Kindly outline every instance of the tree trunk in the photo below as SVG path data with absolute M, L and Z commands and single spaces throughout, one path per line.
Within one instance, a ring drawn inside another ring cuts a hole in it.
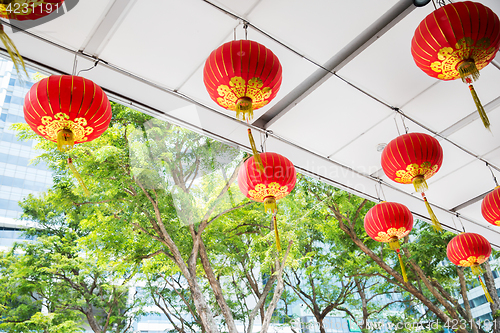
M 462 267 L 457 266 L 457 273 L 459 277 L 459 280 L 461 289 L 461 293 L 464 303 L 465 311 L 466 309 L 467 320 L 471 325 L 471 326 L 473 333 L 479 333 L 477 326 L 472 315 L 468 297 L 467 294 L 467 290 L 466 283 L 464 275 L 464 268 Z
M 100 326 L 97 322 L 93 312 L 92 307 L 91 305 L 88 305 L 88 308 L 84 313 L 90 326 L 94 333 L 101 333 L 102 331 Z
M 324 318 L 319 317 L 321 316 L 315 316 L 316 318 L 316 320 L 319 326 L 320 333 L 326 333 L 325 326 L 324 328 L 323 320 Z
M 202 265 L 214 293 L 217 302 L 226 321 L 226 323 L 229 333 L 238 333 L 231 311 L 225 300 L 221 287 L 219 282 L 215 276 L 210 263 L 203 241 L 200 236 L 200 243 L 199 252 Z
M 194 304 L 202 322 L 203 326 L 206 330 L 207 333 L 218 333 L 218 328 L 211 310 L 206 301 L 204 297 L 196 280 L 196 276 L 192 277 L 189 273 L 189 275 L 185 277 L 189 285 Z
M 500 333 L 500 300 L 498 296 L 498 292 L 497 292 L 494 279 L 490 265 L 488 260 L 481 265 L 485 268 L 485 273 L 483 274 L 484 282 L 491 297 L 494 303 L 490 303 L 490 307 L 492 312 L 493 320 L 493 328 L 492 333 Z
M 354 280 L 357 288 L 358 293 L 362 302 L 362 309 L 363 319 L 362 326 L 360 327 L 362 330 L 367 328 L 367 323 L 369 315 L 368 312 L 366 295 L 360 282 L 359 279 L 355 278 Z
M 264 308 L 265 302 L 265 300 L 276 280 L 276 275 L 272 275 L 268 280 L 264 289 L 258 300 L 257 304 L 251 312 L 249 318 L 249 323 L 247 331 L 247 333 L 252 333 L 253 331 L 253 327 L 256 315 L 260 310 L 261 318 L 261 324 L 263 324 L 265 316 Z
M 291 248 L 292 242 L 290 241 L 282 262 L 281 265 L 278 258 L 276 260 L 276 265 L 277 269 L 276 273 L 278 282 L 274 293 L 273 298 L 266 312 L 263 324 L 260 333 L 267 333 L 269 326 L 271 321 L 272 315 L 282 294 L 284 290 L 283 272 L 285 265 L 287 257 Z

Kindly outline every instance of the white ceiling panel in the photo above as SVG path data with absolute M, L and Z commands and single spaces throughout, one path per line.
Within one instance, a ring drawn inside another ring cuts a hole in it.
M 476 160 L 434 182 L 429 182 L 429 191 L 425 193 L 429 195 L 429 201 L 433 202 L 448 209 L 451 209 L 490 190 L 492 186 L 492 178 L 485 167 L 484 163 Z
M 211 2 L 237 15 L 242 17 L 246 17 L 250 12 L 261 0 L 215 0 Z
M 386 33 L 339 71 L 340 75 L 378 97 L 396 107 L 401 107 L 433 84 L 435 80 L 424 73 L 416 66 L 411 55 L 410 47 L 414 32 L 420 21 L 433 10 L 431 5 L 414 10 L 393 28 Z
M 477 159 L 473 156 L 456 147 L 456 146 L 449 142 L 442 139 L 438 141 L 443 149 L 443 162 L 441 167 L 439 171 L 432 177 L 427 181 L 430 186 L 435 183 L 451 174 L 470 163 Z
M 127 68 L 137 75 L 173 89 L 177 88 L 185 82 L 232 30 L 236 23 L 234 19 L 209 5 L 197 0 L 149 0 L 147 6 L 144 0 L 137 1 L 99 56 L 121 68 Z
M 491 132 L 485 129 L 481 119 L 476 119 L 475 121 L 449 136 L 450 139 L 471 151 L 472 151 L 481 156 L 488 153 L 497 148 L 500 147 L 500 105 L 487 114 L 491 124 L 490 128 Z
M 100 22 L 105 16 L 113 0 L 85 0 L 80 2 L 71 10 L 53 20 L 28 30 L 38 35 L 43 35 L 46 39 L 64 46 L 77 50 L 82 47 L 87 37 L 96 29 Z M 13 21 L 14 24 L 23 28 L 23 22 Z M 57 10 L 65 10 L 61 8 Z
M 483 156 L 484 159 L 490 163 L 497 166 L 500 165 L 500 148 L 499 148 Z M 500 171 L 498 172 L 496 172 L 499 182 L 500 180 Z
M 253 11 L 248 15 L 248 19 L 262 29 L 313 60 L 323 64 L 340 50 L 395 4 L 397 0 L 382 0 L 374 1 L 368 0 L 354 1 L 332 0 L 316 0 L 312 1 L 294 0 L 273 0 L 271 1 L 260 1 Z
M 369 98 L 337 78 L 333 77 L 327 81 L 270 127 L 274 132 L 284 137 L 299 139 L 302 144 L 326 156 L 330 155 L 348 143 L 393 112 L 387 108 Z

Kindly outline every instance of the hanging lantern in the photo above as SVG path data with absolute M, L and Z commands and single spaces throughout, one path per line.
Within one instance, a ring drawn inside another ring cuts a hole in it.
M 220 106 L 229 110 L 236 111 L 236 118 L 248 121 L 253 118 L 253 111 L 267 105 L 278 93 L 282 80 L 282 67 L 276 55 L 264 46 L 254 41 L 244 40 L 227 42 L 212 52 L 206 61 L 204 69 L 204 84 L 211 98 Z M 253 153 L 256 158 L 260 170 L 262 171 L 262 164 L 250 130 L 248 128 L 248 133 Z
M 450 261 L 456 265 L 464 267 L 471 267 L 472 272 L 477 276 L 483 288 L 486 297 L 489 302 L 493 303 L 490 295 L 480 276 L 484 272 L 479 265 L 483 263 L 488 260 L 488 259 L 491 254 L 491 244 L 482 236 L 475 233 L 461 233 L 453 238 L 447 245 L 447 256 Z
M 53 12 L 57 11 L 64 1 L 65 0 L 41 0 L 37 1 L 17 0 L 0 0 L 0 17 L 4 19 L 23 21 L 26 20 L 35 20 L 46 16 Z M 16 47 L 10 37 L 5 33 L 3 25 L 0 22 L 0 38 L 11 59 L 18 74 L 21 67 L 27 75 L 27 74 L 24 62 Z
M 392 180 L 399 183 L 406 184 L 413 183 L 415 190 L 421 193 L 435 230 L 441 230 L 441 226 L 428 202 L 424 192 L 428 189 L 426 180 L 433 176 L 440 168 L 443 160 L 443 151 L 439 143 L 436 139 L 429 135 L 421 133 L 408 133 L 400 136 L 391 141 L 385 148 L 382 153 L 381 162 L 384 173 Z
M 500 226 L 500 186 L 497 186 L 495 189 L 486 195 L 482 202 L 481 208 L 481 212 L 484 218 L 490 223 L 497 226 Z
M 389 243 L 390 248 L 396 251 L 398 256 L 404 281 L 408 282 L 407 276 L 400 252 L 400 245 L 399 240 L 407 236 L 413 228 L 413 217 L 410 211 L 405 205 L 393 202 L 381 202 L 370 209 L 365 216 L 364 223 L 364 227 L 368 235 L 374 240 L 380 242 Z
M 479 71 L 491 62 L 500 47 L 500 22 L 498 16 L 486 6 L 476 2 L 465 1 L 463 2 L 451 3 L 436 10 L 425 18 L 416 29 L 412 42 L 411 51 L 416 65 L 428 75 L 441 80 L 452 80 L 460 78 L 468 85 L 481 118 L 485 127 L 489 128 L 490 124 L 484 109 L 471 83 L 479 78 Z
M 93 140 L 97 138 L 108 128 L 112 115 L 110 102 L 102 89 L 90 80 L 78 76 L 62 75 L 54 75 L 43 79 L 33 85 L 25 97 L 24 106 L 24 118 L 33 131 L 43 137 L 58 144 L 58 150 L 63 151 L 71 149 L 76 144 Z M 86 188 L 69 158 L 68 163 L 70 168 L 84 189 Z
M 286 158 L 276 153 L 265 152 L 260 155 L 264 167 L 264 171 L 260 172 L 253 156 L 246 160 L 239 171 L 238 178 L 238 184 L 242 193 L 249 198 L 255 201 L 264 203 L 265 211 L 273 214 L 274 227 L 277 249 L 281 251 L 276 218 L 277 208 L 276 201 L 288 195 L 294 188 L 296 181 L 296 173 L 294 165 Z

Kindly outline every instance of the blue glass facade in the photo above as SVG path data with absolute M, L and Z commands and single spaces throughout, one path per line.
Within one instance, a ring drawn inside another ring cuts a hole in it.
M 15 132 L 11 129 L 11 125 L 17 123 L 24 123 L 23 108 L 24 97 L 34 82 L 31 78 L 19 80 L 11 62 L 0 58 L 0 246 L 11 246 L 14 241 L 19 238 L 20 234 L 19 228 L 23 227 L 24 222 L 17 220 L 23 212 L 17 203 L 27 195 L 44 191 L 53 184 L 51 173 L 43 164 L 34 165 L 30 164 L 30 160 L 39 154 L 34 148 L 34 141 L 19 141 L 16 137 Z M 35 72 L 28 70 L 28 74 L 32 77 Z

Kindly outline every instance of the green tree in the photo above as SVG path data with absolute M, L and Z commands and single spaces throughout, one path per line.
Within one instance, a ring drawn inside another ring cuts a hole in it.
M 104 333 L 113 328 L 114 332 L 126 332 L 130 327 L 132 318 L 130 312 L 133 305 L 128 303 L 128 282 L 136 275 L 137 267 L 130 263 L 98 259 L 80 242 L 92 231 L 81 227 L 81 206 L 72 205 L 73 196 L 66 183 L 62 182 L 57 189 L 49 191 L 40 197 L 30 196 L 21 204 L 25 218 L 36 223 L 37 228 L 28 229 L 27 234 L 36 240 L 16 244 L 8 253 L 3 254 L 1 277 L 8 280 L 8 285 L 18 290 L 16 297 L 19 301 L 31 298 L 33 306 L 37 308 L 38 312 L 31 312 L 22 318 L 23 325 L 34 325 L 38 321 L 41 326 L 50 322 L 52 326 L 63 325 L 79 322 L 83 317 L 95 333 Z M 3 314 L 7 318 L 13 317 L 10 313 L 21 308 L 12 303 Z M 49 317 L 40 314 L 41 305 L 48 310 Z M 8 318 L 4 322 L 7 327 Z
M 113 104 L 113 120 L 108 130 L 99 138 L 91 142 L 78 145 L 68 153 L 59 153 L 52 142 L 42 141 L 38 147 L 45 151 L 40 157 L 55 173 L 55 190 L 62 201 L 65 197 L 69 206 L 79 207 L 81 211 L 80 225 L 92 231 L 81 240 L 99 261 L 118 262 L 122 260 L 139 264 L 144 260 L 150 260 L 157 256 L 174 264 L 169 274 L 181 274 L 189 288 L 190 296 L 203 329 L 207 332 L 219 332 L 215 317 L 220 314 L 229 332 L 237 332 L 234 320 L 234 314 L 212 266 L 203 235 L 224 216 L 250 204 L 249 200 L 242 197 L 234 182 L 242 159 L 240 152 L 230 147 L 169 123 L 157 120 L 122 106 Z M 91 194 L 87 198 L 71 177 L 65 162 L 69 154 Z M 18 126 L 22 138 L 35 138 L 26 126 Z M 200 277 L 205 277 L 211 292 L 205 294 Z M 276 254 L 272 252 L 268 260 L 274 261 Z M 223 238 L 222 234 L 212 234 L 215 239 Z M 64 187 L 70 192 L 64 194 Z
M 387 248 L 370 239 L 363 230 L 363 219 L 369 206 L 368 201 L 322 183 L 314 181 L 309 181 L 308 192 L 313 193 L 327 208 L 334 225 L 329 229 L 335 232 L 339 229 L 362 251 L 365 258 L 375 264 L 368 266 L 369 271 L 362 273 L 378 276 L 401 290 L 403 298 L 410 295 L 412 303 L 417 301 L 427 309 L 422 317 L 431 318 L 427 314 L 431 313 L 440 320 L 441 324 L 450 324 L 454 320 L 464 325 L 458 328 L 457 332 L 467 332 L 466 328 L 469 324 L 467 320 L 469 316 L 450 290 L 460 290 L 460 285 L 457 278 L 457 270 L 450 265 L 446 265 L 445 269 L 440 268 L 442 262 L 446 262 L 446 246 L 449 239 L 454 236 L 451 232 L 438 234 L 425 227 L 415 228 L 411 235 L 416 238 L 409 243 L 408 236 L 402 247 L 408 266 L 409 282 L 404 282 L 403 278 L 397 269 L 393 268 L 395 261 L 391 258 L 394 254 Z M 365 271 L 365 267 L 359 266 L 361 272 Z

